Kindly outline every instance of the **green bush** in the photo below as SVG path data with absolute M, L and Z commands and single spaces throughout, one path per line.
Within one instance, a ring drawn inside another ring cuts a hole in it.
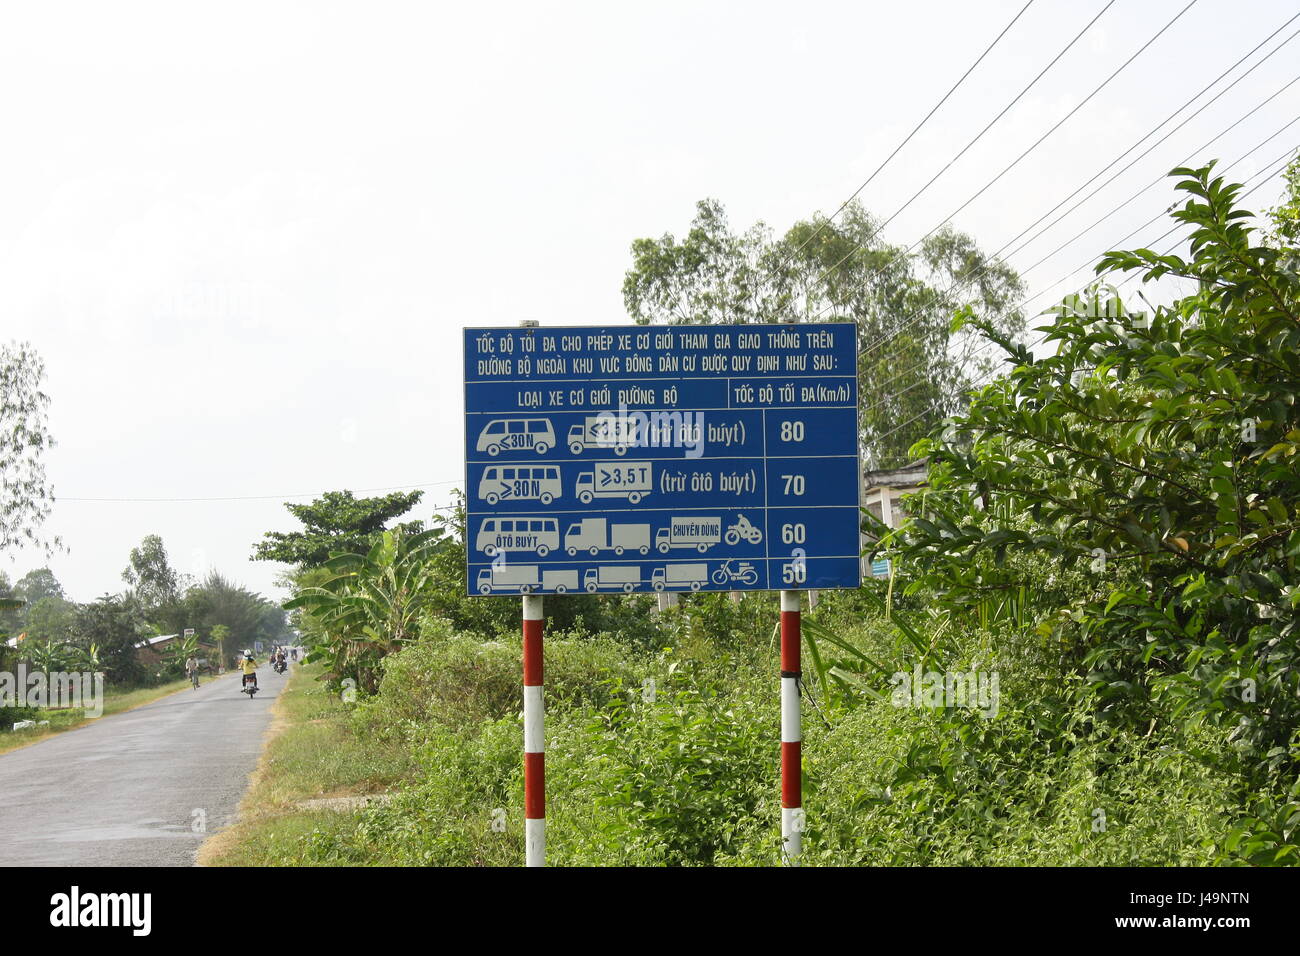
M 0 731 L 12 731 L 13 725 L 18 722 L 35 719 L 40 712 L 39 708 L 20 706 L 0 706 Z
M 522 709 L 521 638 L 515 637 L 484 642 L 476 636 L 453 633 L 449 623 L 431 619 L 424 624 L 422 640 L 385 659 L 379 691 L 360 705 L 355 719 L 381 734 L 418 731 L 432 722 L 454 730 L 468 731 L 481 723 L 519 714 Z M 611 680 L 634 678 L 637 656 L 607 637 L 578 634 L 547 635 L 544 645 L 546 699 L 548 707 L 571 706 L 587 702 L 600 705 L 609 697 Z
M 424 770 L 422 780 L 397 794 L 390 803 L 371 807 L 360 813 L 354 833 L 345 841 L 335 835 L 327 846 L 317 848 L 346 860 L 349 846 L 365 846 L 367 862 L 391 865 L 437 866 L 519 865 L 523 854 L 523 826 L 518 813 L 508 814 L 505 808 L 518 808 L 522 801 L 521 731 L 517 720 L 483 722 L 470 733 L 456 732 L 434 725 L 417 751 Z M 493 829 L 497 821 L 505 825 L 503 830 Z
M 907 709 L 875 703 L 847 715 L 832 731 L 813 725 L 806 736 L 806 862 L 836 865 L 1205 865 L 1222 861 L 1231 820 L 1240 813 L 1240 789 L 1227 775 L 1208 769 L 1194 753 L 1210 741 L 1190 742 L 1173 729 L 1148 738 L 1123 731 L 1087 735 L 1069 717 L 1058 724 L 1037 713 L 1004 707 L 993 721 L 968 713 Z
M 604 707 L 562 714 L 553 723 L 547 761 L 554 782 L 557 862 L 589 864 L 691 865 L 709 863 L 760 833 L 771 835 L 776 815 L 756 813 L 765 795 L 774 792 L 779 764 L 777 701 L 775 695 L 750 685 L 744 694 L 707 676 L 702 666 L 669 666 L 649 684 L 612 696 Z

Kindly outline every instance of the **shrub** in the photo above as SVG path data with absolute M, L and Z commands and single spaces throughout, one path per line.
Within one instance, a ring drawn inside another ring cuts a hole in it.
M 15 723 L 27 720 L 35 719 L 40 712 L 38 708 L 21 706 L 0 706 L 0 731 L 11 731 Z
M 774 786 L 779 763 L 776 698 L 772 695 L 740 694 L 707 678 L 701 667 L 672 667 L 659 677 L 653 697 L 636 688 L 633 693 L 612 695 L 605 707 L 567 714 L 555 722 L 553 746 L 547 748 L 559 824 L 556 840 L 560 861 L 607 864 L 678 865 L 712 863 L 718 855 L 730 852 L 754 830 L 771 835 L 775 816 L 755 813 Z
M 425 624 L 422 640 L 383 660 L 383 676 L 377 693 L 360 707 L 356 718 L 381 733 L 417 728 L 432 723 L 467 732 L 481 723 L 519 714 L 522 708 L 521 642 L 519 638 L 483 641 L 476 637 L 453 633 L 450 624 L 431 619 Z M 578 635 L 549 635 L 544 644 L 546 701 L 548 708 L 589 702 L 599 706 L 609 697 L 611 679 L 633 679 L 635 666 L 626 649 L 606 637 Z

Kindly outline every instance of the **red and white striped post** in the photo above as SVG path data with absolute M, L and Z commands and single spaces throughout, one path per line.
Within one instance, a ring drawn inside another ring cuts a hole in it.
M 801 775 L 801 713 L 800 690 L 801 668 L 801 631 L 800 590 L 782 590 L 780 599 L 781 711 L 781 788 L 782 860 L 788 866 L 799 866 L 803 827 Z
M 522 602 L 524 730 L 525 835 L 526 847 L 526 867 L 545 866 L 544 713 L 543 694 L 543 600 L 541 596 L 524 595 Z

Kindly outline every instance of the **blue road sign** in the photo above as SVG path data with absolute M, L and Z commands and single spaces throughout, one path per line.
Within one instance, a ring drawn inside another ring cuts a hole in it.
M 860 471 L 857 450 L 856 325 L 840 323 L 799 325 L 470 328 L 464 330 L 468 593 L 494 595 L 858 587 L 860 583 L 859 530 Z

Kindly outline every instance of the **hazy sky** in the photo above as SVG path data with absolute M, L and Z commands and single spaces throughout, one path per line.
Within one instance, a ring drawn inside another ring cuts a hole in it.
M 275 4 L 263 3 L 6 3 L 0 23 L 0 339 L 29 339 L 46 360 L 55 448 L 47 462 L 59 501 L 49 526 L 70 548 L 52 566 L 75 600 L 119 589 L 129 549 L 148 533 L 161 534 L 178 569 L 197 575 L 212 567 L 269 594 L 277 566 L 247 561 L 262 531 L 294 527 L 281 501 L 326 490 L 428 485 L 427 504 L 442 505 L 461 474 L 460 327 L 468 325 L 625 323 L 620 288 L 633 238 L 684 232 L 700 197 L 721 199 L 737 228 L 761 219 L 780 230 L 818 210 L 829 213 L 870 174 L 1025 2 Z M 1300 3 L 1202 0 L 1030 157 L 954 220 L 993 251 L 1108 163 L 1296 12 Z M 1188 2 L 1120 0 L 989 134 L 889 227 L 889 240 L 910 242 L 938 223 L 1064 115 Z M 932 121 L 862 195 L 869 209 L 886 216 L 953 157 L 1105 3 L 1038 0 Z M 1296 76 L 1297 39 L 1012 262 L 1022 269 L 1097 219 Z M 1027 276 L 1031 291 L 1046 293 L 1175 198 L 1155 188 Z M 1299 82 L 1200 155 L 1235 159 L 1300 114 Z M 1251 176 L 1300 140 L 1299 123 L 1230 173 Z M 42 561 L 23 551 L 0 562 L 13 578 Z M 1276 202 L 1277 180 L 1251 195 L 1252 209 Z M 93 501 L 76 499 L 239 498 L 244 500 Z M 1298 19 L 1246 65 L 1300 28 Z

